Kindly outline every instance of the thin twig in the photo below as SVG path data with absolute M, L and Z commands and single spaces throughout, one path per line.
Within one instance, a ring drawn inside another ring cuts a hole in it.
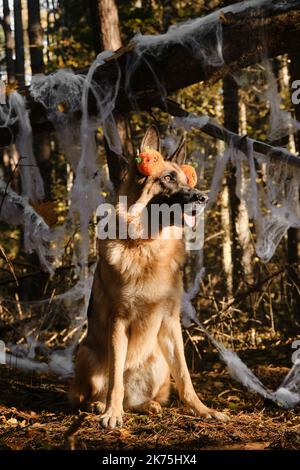
M 13 265 L 10 260 L 7 256 L 4 250 L 4 249 L 0 243 L 0 252 L 2 253 L 3 257 L 8 265 L 11 273 L 12 274 L 17 286 L 19 287 L 19 283 L 15 273 Z
M 2 208 L 4 204 L 5 199 L 8 193 L 8 189 L 11 182 L 19 166 L 22 159 L 26 159 L 28 157 L 20 157 L 13 170 L 7 182 L 2 199 L 0 205 L 0 216 L 1 214 Z
M 79 429 L 83 422 L 86 418 L 88 415 L 88 413 L 82 412 L 79 415 L 73 422 L 64 435 L 64 446 L 66 450 L 75 450 L 75 434 Z

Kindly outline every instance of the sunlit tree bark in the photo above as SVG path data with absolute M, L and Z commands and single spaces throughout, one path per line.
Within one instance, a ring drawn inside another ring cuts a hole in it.
M 241 263 L 245 278 L 248 283 L 252 283 L 254 279 L 253 276 L 254 247 L 251 238 L 251 232 L 249 224 L 249 217 L 248 210 L 246 205 L 243 201 L 239 201 L 238 208 L 238 214 L 236 224 L 236 228 L 239 244 L 241 248 Z M 247 133 L 246 126 L 247 122 L 246 109 L 245 103 L 240 99 L 239 101 L 240 119 L 240 132 L 243 136 Z M 241 185 L 245 184 L 245 175 L 242 166 L 241 175 Z
M 90 0 L 90 8 L 91 16 L 96 15 L 96 18 L 93 19 L 93 29 L 95 37 L 94 41 L 97 53 L 103 50 L 117 50 L 122 46 L 119 19 L 117 6 L 115 0 Z M 119 167 L 118 169 L 121 156 L 113 153 L 105 140 L 105 148 L 110 177 L 114 184 L 118 186 Z M 130 140 L 128 133 L 128 128 L 125 117 L 119 116 L 117 120 L 118 131 L 125 151 L 132 151 Z
M 117 6 L 115 0 L 90 0 L 91 10 L 91 15 L 95 14 L 97 16 L 95 24 L 100 26 L 100 34 L 95 32 L 97 37 L 95 42 L 98 44 L 98 48 L 102 50 L 112 50 L 114 51 L 121 47 L 122 44 L 120 30 L 119 19 Z
M 226 254 L 227 260 L 231 259 L 231 268 L 232 288 L 234 292 L 237 289 L 240 272 L 239 254 L 238 245 L 238 237 L 236 227 L 238 212 L 238 206 L 239 202 L 235 192 L 236 182 L 235 171 L 230 162 L 226 179 L 226 185 L 228 189 L 224 188 L 223 201 L 224 210 L 228 210 L 228 214 L 226 224 L 226 231 L 229 231 L 228 236 L 224 241 L 226 244 Z M 238 94 L 238 87 L 235 81 L 231 76 L 227 76 L 223 81 L 223 99 L 224 121 L 224 126 L 231 131 L 237 133 L 239 132 L 239 117 Z M 226 239 L 230 236 L 230 242 Z M 229 270 L 229 264 L 227 268 Z

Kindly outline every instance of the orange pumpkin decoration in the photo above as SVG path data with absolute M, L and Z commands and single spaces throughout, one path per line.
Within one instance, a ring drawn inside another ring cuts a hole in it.
M 158 173 L 161 168 L 164 161 L 163 156 L 157 151 L 151 148 L 146 147 L 142 153 L 135 159 L 137 164 L 138 171 L 145 176 L 150 176 L 154 174 Z M 181 165 L 180 167 L 185 174 L 187 178 L 188 185 L 192 188 L 196 186 L 197 182 L 197 175 L 194 167 L 190 165 Z
M 157 173 L 162 165 L 163 161 L 163 157 L 162 156 L 159 152 L 155 150 L 150 148 L 146 148 L 136 159 L 138 171 L 145 176 L 149 176 L 154 174 Z
M 187 177 L 188 183 L 189 186 L 193 188 L 194 187 L 196 186 L 197 182 L 197 174 L 194 167 L 190 165 L 181 165 L 180 167 Z

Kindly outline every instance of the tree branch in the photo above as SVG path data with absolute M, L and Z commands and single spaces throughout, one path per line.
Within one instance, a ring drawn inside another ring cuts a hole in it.
M 274 147 L 266 143 L 252 139 L 247 136 L 241 136 L 228 130 L 217 123 L 213 119 L 209 118 L 203 126 L 198 127 L 201 131 L 208 135 L 223 141 L 234 146 L 247 154 L 249 142 L 253 145 L 254 151 L 267 156 L 274 160 L 291 165 L 300 169 L 300 157 L 294 155 L 288 152 L 286 149 L 278 147 Z M 177 117 L 183 117 L 194 116 L 183 109 L 175 102 L 171 100 L 167 100 L 167 109 L 170 114 Z M 165 103 L 160 106 L 165 110 Z
M 118 50 L 100 66 L 95 70 L 94 79 L 99 84 L 107 81 L 116 74 L 116 64 L 122 74 L 115 107 L 116 113 L 127 113 L 132 110 L 148 110 L 154 106 L 160 106 L 162 90 L 166 96 L 177 90 L 198 82 L 213 82 L 223 77 L 229 72 L 259 62 L 267 57 L 273 57 L 286 52 L 297 51 L 300 47 L 300 0 L 263 0 L 259 2 L 254 0 L 238 3 L 191 22 L 165 34 L 134 39 L 129 45 Z M 47 118 L 46 110 L 38 103 L 34 102 L 27 89 L 27 100 L 33 132 L 50 131 L 52 127 Z M 0 127 L 0 145 L 8 145 L 17 131 L 17 123 L 8 130 Z M 91 93 L 89 99 L 89 110 L 91 114 L 96 111 L 95 101 Z M 218 60 L 206 59 L 212 52 L 217 53 L 217 45 L 221 51 Z M 77 73 L 87 73 L 87 70 L 81 70 Z

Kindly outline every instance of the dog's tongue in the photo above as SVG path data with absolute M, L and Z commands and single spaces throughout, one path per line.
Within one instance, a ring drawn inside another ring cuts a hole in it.
M 195 224 L 196 220 L 196 216 L 191 214 L 184 213 L 184 219 L 185 223 L 188 227 L 193 228 Z

